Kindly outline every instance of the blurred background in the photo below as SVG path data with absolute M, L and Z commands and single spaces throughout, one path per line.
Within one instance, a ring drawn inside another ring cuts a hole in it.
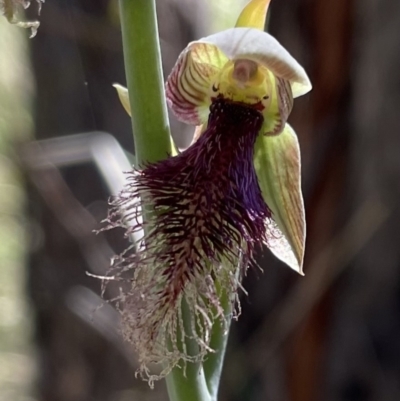
M 304 279 L 289 270 L 267 252 L 259 257 L 264 273 L 251 269 L 243 283 L 250 295 L 242 297 L 242 316 L 232 326 L 219 397 L 220 401 L 400 401 L 400 2 L 391 0 L 271 1 L 269 30 L 300 62 L 310 74 L 314 90 L 296 101 L 290 120 L 298 134 L 302 150 L 304 190 L 308 230 Z M 134 378 L 137 365 L 134 354 L 119 338 L 117 313 L 108 304 L 102 307 L 100 281 L 86 274 L 105 274 L 110 258 L 126 246 L 119 230 L 96 236 L 92 232 L 107 214 L 107 198 L 121 185 L 121 148 L 134 152 L 130 123 L 111 85 L 114 81 L 125 85 L 117 0 L 49 0 L 43 7 L 38 35 L 29 41 L 29 32 L 10 25 L 0 18 L 0 401 L 84 401 L 167 400 L 165 385 L 160 381 L 151 391 L 145 382 Z M 165 76 L 169 73 L 180 51 L 192 40 L 232 26 L 245 0 L 159 0 L 157 4 Z M 190 141 L 191 130 L 170 119 L 177 142 L 182 146 Z

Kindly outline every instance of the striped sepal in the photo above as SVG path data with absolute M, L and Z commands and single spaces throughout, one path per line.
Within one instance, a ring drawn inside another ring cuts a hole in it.
M 264 119 L 264 123 L 260 132 L 264 135 L 273 136 L 280 134 L 284 129 L 293 106 L 293 96 L 290 82 L 283 78 L 274 76 L 272 72 L 269 71 L 271 83 L 272 81 L 271 100 L 270 105 L 263 111 Z
M 258 180 L 263 196 L 272 213 L 273 222 L 267 226 L 269 241 L 267 245 L 277 257 L 301 274 L 303 261 L 305 241 L 305 213 L 301 188 L 300 171 L 301 167 L 300 158 L 300 152 L 297 137 L 293 129 L 287 124 L 281 134 L 273 137 L 259 135 L 255 147 L 255 157 L 254 162 Z
M 180 121 L 194 125 L 199 125 L 205 122 L 208 117 L 208 111 L 211 101 L 210 91 L 213 83 L 213 79 L 220 69 L 226 63 L 227 58 L 220 52 L 216 46 L 198 42 L 192 42 L 181 54 L 166 82 L 166 95 L 169 106 Z

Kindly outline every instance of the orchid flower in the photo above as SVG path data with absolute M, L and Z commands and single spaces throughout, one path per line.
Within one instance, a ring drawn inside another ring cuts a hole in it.
M 126 252 L 115 265 L 123 270 L 134 268 L 132 288 L 123 298 L 124 335 L 135 345 L 145 374 L 150 363 L 161 363 L 165 368 L 162 377 L 181 361 L 201 361 L 210 350 L 210 332 L 217 319 L 225 320 L 217 289 L 224 288 L 231 296 L 232 302 L 236 302 L 241 278 L 250 264 L 255 264 L 255 253 L 265 245 L 281 260 L 302 275 L 305 234 L 304 208 L 300 185 L 300 151 L 295 131 L 286 123 L 293 105 L 293 99 L 306 93 L 312 88 L 304 68 L 270 35 L 262 31 L 269 0 L 252 0 L 239 16 L 236 27 L 190 43 L 181 53 L 166 83 L 167 103 L 179 120 L 196 127 L 193 143 L 181 153 L 161 161 L 140 166 L 130 174 L 130 185 L 114 202 L 115 214 L 123 217 L 116 224 L 125 224 L 129 220 L 128 234 L 143 229 L 145 234 L 135 253 Z M 199 346 L 196 355 L 189 354 L 185 348 L 183 338 L 190 335 Z M 122 102 L 129 114 L 130 107 L 126 89 L 116 86 Z M 182 307 L 189 311 L 191 331 L 189 335 L 182 318 Z M 146 216 L 142 222 L 142 209 Z

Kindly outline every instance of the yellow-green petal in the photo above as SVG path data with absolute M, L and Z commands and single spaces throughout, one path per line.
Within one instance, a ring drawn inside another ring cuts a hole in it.
M 270 73 L 270 78 L 272 83 L 270 92 L 268 93 L 270 101 L 270 105 L 262 112 L 264 117 L 264 122 L 260 132 L 260 134 L 265 135 L 272 136 L 280 134 L 284 128 L 293 106 L 293 97 L 290 82 L 282 78 L 277 77 Z
M 179 120 L 192 125 L 200 125 L 207 121 L 211 99 L 210 92 L 214 77 L 229 59 L 215 45 L 198 41 L 190 43 L 180 55 L 173 69 L 166 82 L 166 95 L 168 104 Z
M 119 84 L 113 84 L 113 86 L 117 91 L 118 96 L 121 103 L 128 115 L 131 116 L 131 109 L 129 97 L 128 89 L 125 87 Z
M 267 245 L 276 256 L 297 272 L 303 274 L 302 267 L 303 263 L 305 240 L 305 214 L 301 186 L 301 178 L 300 174 L 301 168 L 299 144 L 294 130 L 287 123 L 281 135 L 271 137 L 259 135 L 255 147 L 255 167 L 260 187 L 265 201 L 271 210 L 273 219 L 276 224 L 271 223 L 268 228 L 269 232 L 268 236 L 270 239 Z
M 255 28 L 261 30 L 265 29 L 264 28 L 266 16 L 270 2 L 270 0 L 251 0 L 244 8 L 238 18 L 235 27 L 244 27 Z

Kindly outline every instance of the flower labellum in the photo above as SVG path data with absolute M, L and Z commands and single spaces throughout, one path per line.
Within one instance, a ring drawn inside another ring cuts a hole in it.
M 262 21 L 251 7 L 266 10 L 269 0 L 254 0 L 244 9 L 236 27 L 191 43 L 181 54 L 166 83 L 166 95 L 169 106 L 181 121 L 197 126 L 194 142 L 179 155 L 141 167 L 130 174 L 130 184 L 114 202 L 114 213 L 111 218 L 117 226 L 128 223 L 128 233 L 144 229 L 145 234 L 136 252 L 125 252 L 115 264 L 122 272 L 134 268 L 134 276 L 130 290 L 123 298 L 122 308 L 124 336 L 137 348 L 143 372 L 152 380 L 147 367 L 152 363 L 164 364 L 163 377 L 181 361 L 200 361 L 210 350 L 210 336 L 212 325 L 218 320 L 225 322 L 224 312 L 219 301 L 218 288 L 228 292 L 234 304 L 241 277 L 249 266 L 255 263 L 255 253 L 265 245 L 280 259 L 296 271 L 302 273 L 305 231 L 303 202 L 300 187 L 300 157 L 297 139 L 293 130 L 286 122 L 293 105 L 293 99 L 312 89 L 305 71 L 274 38 L 259 29 Z M 188 353 L 184 345 L 185 336 L 195 340 L 198 351 L 195 355 Z M 131 111 L 125 89 L 116 86 L 125 108 Z M 191 323 L 189 332 L 183 323 L 182 313 L 189 314 Z M 141 219 L 141 211 L 145 212 L 144 224 Z M 244 27 L 247 20 L 251 28 Z

